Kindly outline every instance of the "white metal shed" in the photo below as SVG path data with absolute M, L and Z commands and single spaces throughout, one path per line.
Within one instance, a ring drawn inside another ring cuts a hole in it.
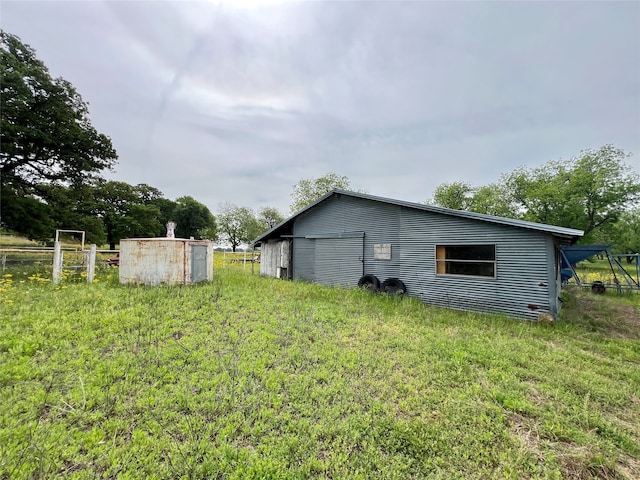
M 121 284 L 132 283 L 139 283 L 148 285 L 168 284 L 166 285 L 190 284 L 213 279 L 213 243 L 207 240 L 200 240 L 169 238 L 136 238 L 120 240 L 120 257 L 119 280 Z

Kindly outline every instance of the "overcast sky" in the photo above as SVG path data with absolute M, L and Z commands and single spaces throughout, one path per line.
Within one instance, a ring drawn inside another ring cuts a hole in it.
M 567 159 L 586 149 L 612 144 L 634 155 L 629 162 L 640 172 L 640 2 L 471 2 L 282 2 L 54 1 L 42 2 L 1 0 L 0 26 L 34 48 L 53 76 L 67 78 L 90 105 L 90 119 L 99 132 L 109 135 L 120 157 L 115 172 L 107 177 L 132 184 L 145 183 L 158 188 L 170 199 L 189 194 L 216 213 L 222 201 L 252 208 L 271 205 L 288 215 L 292 188 L 300 180 L 334 172 L 349 177 L 354 188 L 376 195 L 423 203 L 440 183 L 462 180 L 478 186 L 489 183 L 520 166 L 536 167 L 550 160 Z

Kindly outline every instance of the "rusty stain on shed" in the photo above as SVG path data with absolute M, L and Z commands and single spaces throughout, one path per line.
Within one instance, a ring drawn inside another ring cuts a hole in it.
M 119 280 L 121 284 L 132 283 L 139 283 L 148 285 L 168 284 L 166 285 L 189 284 L 213 279 L 213 243 L 207 240 L 197 240 L 170 238 L 136 238 L 120 240 L 120 257 Z

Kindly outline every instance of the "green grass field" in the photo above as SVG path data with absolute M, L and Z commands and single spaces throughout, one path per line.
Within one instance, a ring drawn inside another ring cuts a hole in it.
M 67 280 L 54 287 L 43 274 L 16 272 L 0 279 L 0 478 L 189 478 L 272 479 L 335 478 L 359 479 L 640 478 L 640 295 L 597 296 L 581 292 L 568 292 L 562 319 L 551 325 L 429 307 L 412 300 L 257 277 L 239 263 L 222 269 L 218 255 L 214 282 L 188 287 L 139 287 L 118 285 L 116 269 L 102 269 L 95 284 Z

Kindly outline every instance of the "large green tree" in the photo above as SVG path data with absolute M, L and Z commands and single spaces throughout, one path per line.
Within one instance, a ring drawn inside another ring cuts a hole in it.
M 184 196 L 176 199 L 176 207 L 173 213 L 173 219 L 176 224 L 176 236 L 187 238 L 201 239 L 206 237 L 208 239 L 215 239 L 217 235 L 217 225 L 216 218 L 206 206 L 189 196 Z
M 434 192 L 432 199 L 426 201 L 426 203 L 453 209 L 470 211 L 485 214 L 507 217 L 518 217 L 517 208 L 505 186 L 498 184 L 492 184 L 485 186 L 477 187 L 473 187 L 467 182 L 458 181 L 449 184 L 445 183 L 438 186 Z
M 291 213 L 295 213 L 334 189 L 350 190 L 351 186 L 348 177 L 339 175 L 335 173 L 331 172 L 323 176 L 315 179 L 302 179 L 295 185 L 291 195 L 291 202 L 290 207 Z
M 36 56 L 35 51 L 14 35 L 0 30 L 0 129 L 1 133 L 0 168 L 1 182 L 18 195 L 41 192 L 41 185 L 56 183 L 64 184 L 88 181 L 115 164 L 117 156 L 110 139 L 92 126 L 88 116 L 88 105 L 70 83 L 62 78 L 52 78 L 47 68 Z
M 159 207 L 155 202 L 163 200 L 160 191 L 145 184 L 134 186 L 118 181 L 100 181 L 94 190 L 95 204 L 94 215 L 102 219 L 106 236 L 110 249 L 115 249 L 115 245 L 123 238 L 148 237 L 154 237 L 163 235 L 166 222 Z
M 220 237 L 231 245 L 233 251 L 235 252 L 238 246 L 244 243 L 249 243 L 263 231 L 263 227 L 256 218 L 252 210 L 246 207 L 242 207 L 229 203 L 225 203 L 220 206 L 217 218 L 218 222 Z
M 616 221 L 605 227 L 598 230 L 594 239 L 597 243 L 613 245 L 615 253 L 626 254 L 640 254 L 640 207 L 635 207 L 622 213 Z M 633 260 L 633 256 L 626 259 L 630 264 Z
M 284 218 L 279 212 L 276 208 L 270 207 L 263 207 L 258 211 L 257 220 L 260 224 L 262 231 L 257 234 L 259 234 L 272 228 L 284 220 Z
M 2 222 L 0 225 L 19 233 L 32 240 L 36 240 L 43 241 L 53 237 L 56 226 L 53 217 L 53 213 L 51 207 L 35 196 L 31 195 L 18 195 L 12 190 L 0 186 L 0 200 L 2 207 Z
M 116 244 L 123 238 L 132 237 L 135 229 L 134 220 L 129 215 L 130 206 L 137 203 L 138 199 L 133 190 L 132 186 L 124 182 L 112 181 L 108 181 L 99 183 L 95 190 L 95 196 L 96 202 L 95 215 L 103 219 L 106 238 L 110 249 L 115 249 Z
M 506 176 L 505 185 L 511 196 L 523 213 L 523 218 L 532 221 L 580 229 L 584 231 L 586 241 L 595 229 L 616 221 L 620 215 L 640 200 L 640 178 L 625 161 L 629 156 L 623 150 L 607 145 L 595 150 L 585 150 L 579 155 L 567 161 L 552 161 L 536 169 L 521 168 Z
M 464 182 L 440 185 L 434 192 L 433 201 L 441 206 L 522 219 L 583 230 L 586 234 L 582 242 L 589 242 L 597 239 L 594 232 L 613 224 L 640 200 L 640 177 L 626 162 L 629 155 L 622 150 L 608 144 L 598 149 L 585 150 L 577 156 L 565 161 L 551 161 L 538 168 L 529 169 L 524 166 L 502 176 L 498 183 L 476 188 Z
M 16 36 L 0 30 L 0 223 L 31 238 L 40 240 L 53 237 L 54 229 L 73 222 L 75 228 L 85 227 L 95 241 L 101 238 L 99 219 L 88 217 L 64 201 L 81 192 L 79 186 L 92 184 L 102 171 L 111 168 L 118 159 L 110 139 L 97 131 L 90 123 L 87 104 L 71 84 L 62 78 L 52 78 L 47 68 L 36 56 L 35 51 Z M 63 192 L 57 187 L 69 187 L 73 191 Z M 72 214 L 76 218 L 60 218 Z
M 440 184 L 434 191 L 432 199 L 426 201 L 426 203 L 457 210 L 472 210 L 474 189 L 469 183 L 462 181 L 456 181 L 456 182 Z
M 56 229 L 64 229 L 83 230 L 86 234 L 86 241 L 91 243 L 102 244 L 106 241 L 103 219 L 95 214 L 96 206 L 95 191 L 92 186 L 85 184 L 74 184 L 67 186 L 52 184 L 42 184 L 41 189 L 46 200 L 42 196 L 33 194 L 17 195 L 13 192 L 6 194 L 6 188 L 2 189 L 1 197 L 4 212 L 2 220 L 6 227 L 33 240 L 46 241 L 53 237 Z
M 94 186 L 83 183 L 76 183 L 69 186 L 53 185 L 45 185 L 47 202 L 51 208 L 51 217 L 55 224 L 55 228 L 61 229 L 84 230 L 86 235 L 85 240 L 89 243 L 94 243 L 100 245 L 104 244 L 106 240 L 105 227 L 102 216 L 96 215 L 98 205 Z M 52 237 L 52 231 L 45 238 Z

